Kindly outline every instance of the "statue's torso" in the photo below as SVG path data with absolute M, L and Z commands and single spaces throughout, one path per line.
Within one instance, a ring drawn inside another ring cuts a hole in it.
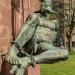
M 35 45 L 36 44 L 40 45 L 40 41 L 42 45 L 43 41 L 45 43 L 53 44 L 54 39 L 55 40 L 57 33 L 57 31 L 55 31 L 56 26 L 54 22 L 49 20 L 46 20 L 40 17 L 38 17 L 38 22 L 39 22 L 35 32 L 32 38 L 26 45 L 26 46 L 28 49 L 28 50 L 32 51 L 29 49 L 33 49 L 33 48 Z M 39 47 L 38 48 L 39 50 Z
M 55 30 L 55 24 L 49 20 L 44 20 L 43 18 L 39 18 L 39 24 L 36 30 L 35 35 L 36 42 L 47 42 L 51 44 L 52 44 L 53 40 L 54 40 L 57 33 Z

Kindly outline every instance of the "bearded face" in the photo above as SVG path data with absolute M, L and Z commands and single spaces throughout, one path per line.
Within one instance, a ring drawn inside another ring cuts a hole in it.
M 52 13 L 56 12 L 52 10 L 52 0 L 41 0 L 41 11 L 44 12 L 46 11 L 50 13 L 51 12 Z

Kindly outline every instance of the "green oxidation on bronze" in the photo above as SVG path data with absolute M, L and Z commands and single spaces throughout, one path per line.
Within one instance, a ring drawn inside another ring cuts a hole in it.
M 6 60 L 12 65 L 12 69 L 10 71 L 11 74 L 16 75 L 22 75 L 24 74 L 24 70 L 30 65 L 32 65 L 34 68 L 35 64 L 40 63 L 38 64 L 44 63 L 48 63 L 52 62 L 51 58 L 52 59 L 67 58 L 68 56 L 68 50 L 62 49 L 59 48 L 54 46 L 54 42 L 57 36 L 59 28 L 59 24 L 58 20 L 54 19 L 56 20 L 50 20 L 49 18 L 49 14 L 51 13 L 55 14 L 56 12 L 52 10 L 52 6 L 51 6 L 52 4 L 50 3 L 49 5 L 49 1 L 51 2 L 53 0 L 51 0 L 45 0 L 41 1 L 41 11 L 40 13 L 39 11 L 40 15 L 37 15 L 37 13 L 31 13 L 31 15 L 29 15 L 29 20 L 28 18 L 27 22 L 24 23 L 23 27 L 22 27 L 20 32 L 15 40 L 9 49 L 8 54 L 6 56 Z M 43 7 L 45 6 L 46 6 L 44 10 Z

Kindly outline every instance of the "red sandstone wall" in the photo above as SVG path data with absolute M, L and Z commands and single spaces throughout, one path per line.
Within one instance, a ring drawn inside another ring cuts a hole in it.
M 7 49 L 9 45 L 9 43 L 11 39 L 11 9 L 10 0 L 0 0 L 0 53 L 5 52 L 6 52 Z
M 0 0 L 0 55 L 6 53 L 9 46 L 9 42 L 11 41 L 11 7 L 10 2 L 12 1 L 8 0 Z M 0 65 L 1 63 L 1 58 L 0 60 Z
M 22 0 L 20 0 L 20 5 L 19 9 L 18 7 L 19 11 L 20 12 L 16 11 L 16 35 L 23 24 L 23 22 L 25 22 L 28 15 L 35 11 L 40 10 L 39 0 L 23 0 L 23 8 L 22 5 Z M 24 14 L 23 15 L 23 13 L 24 13 Z M 23 18 L 24 18 L 24 19 L 23 20 Z
M 10 45 L 10 41 L 12 41 L 12 20 L 11 16 L 12 18 L 11 13 L 11 0 L 0 0 L 0 67 L 2 63 L 2 62 L 1 58 L 2 60 L 1 55 L 7 53 L 8 49 Z M 30 13 L 40 9 L 39 0 L 23 0 L 23 7 L 22 4 L 22 0 L 20 0 L 20 6 L 19 6 L 18 10 L 19 11 L 15 10 L 16 13 L 15 18 L 15 28 L 16 26 L 15 31 L 15 35 L 16 33 L 15 37 L 17 35 L 20 30 L 22 25 L 23 25 L 23 23 L 26 19 L 27 17 Z M 39 71 L 39 66 L 37 65 L 34 70 L 38 69 L 37 71 L 36 74 L 38 72 L 38 73 L 38 75 L 41 73 L 39 72 L 38 71 Z M 7 69 L 7 66 L 5 66 L 5 69 Z M 19 0 L 15 0 L 18 1 L 19 1 Z M 29 71 L 28 74 L 30 73 Z M 7 73 L 6 75 L 8 75 Z

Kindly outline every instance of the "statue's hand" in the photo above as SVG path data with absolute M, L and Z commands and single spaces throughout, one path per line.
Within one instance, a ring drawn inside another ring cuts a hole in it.
M 15 55 L 10 54 L 12 55 L 8 55 L 7 54 L 6 59 L 8 62 L 8 63 L 13 64 L 19 64 L 19 58 Z
M 19 62 L 20 66 L 16 65 L 13 65 L 11 70 L 10 71 L 11 74 L 18 75 L 23 75 L 25 70 L 27 67 L 28 66 L 31 64 L 31 60 L 27 57 L 22 57 L 24 58 L 19 58 Z
M 9 48 L 8 54 L 6 56 L 6 61 L 7 59 L 8 63 L 13 64 L 19 64 L 18 59 L 17 53 L 19 52 L 17 48 L 13 45 Z
M 7 55 L 7 57 L 6 58 L 9 63 L 13 65 L 21 65 L 23 67 L 28 64 L 31 64 L 31 59 L 28 57 L 21 57 L 21 58 L 16 55 L 14 55 L 10 54 L 12 55 Z

